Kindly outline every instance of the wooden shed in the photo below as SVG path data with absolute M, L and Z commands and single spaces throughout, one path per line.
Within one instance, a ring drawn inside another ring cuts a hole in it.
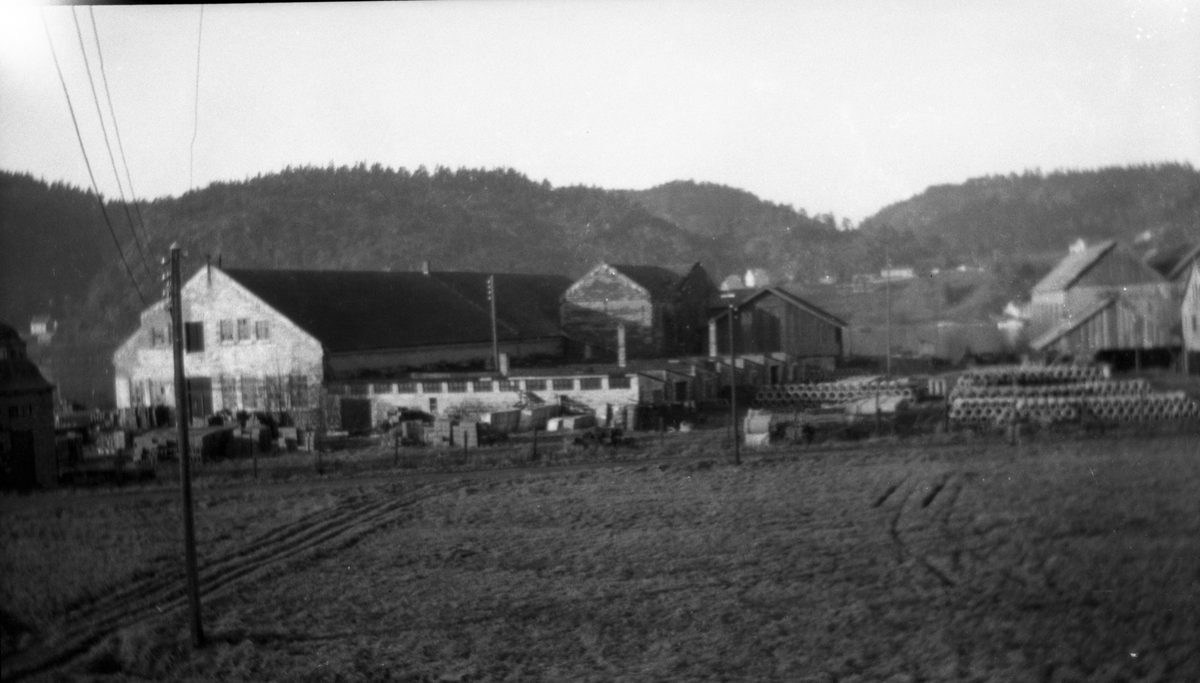
M 1141 297 L 1126 297 L 1118 295 L 1097 295 L 1089 300 L 1078 301 L 1067 307 L 1061 321 L 1032 341 L 1031 346 L 1035 351 L 1043 352 L 1050 351 L 1079 358 L 1091 358 L 1102 352 L 1125 351 L 1143 351 L 1166 348 L 1172 345 L 1170 300 Z
M 768 287 L 741 295 L 724 306 L 712 308 L 709 320 L 709 356 L 729 355 L 729 321 L 731 308 L 735 313 L 733 334 L 734 352 L 740 356 L 759 356 L 773 368 L 777 361 L 786 365 L 794 362 L 813 361 L 832 367 L 844 353 L 844 331 L 848 324 L 836 316 L 781 288 Z M 781 377 L 776 371 L 769 381 L 786 380 L 789 373 L 785 371 Z

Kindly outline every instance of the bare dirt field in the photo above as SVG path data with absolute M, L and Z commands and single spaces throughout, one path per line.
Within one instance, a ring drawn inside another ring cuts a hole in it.
M 1200 681 L 1200 444 L 1187 435 L 1026 443 L 1022 448 L 984 441 L 939 448 L 884 446 L 835 452 L 776 449 L 753 455 L 739 468 L 714 457 L 577 470 L 399 479 L 306 489 L 297 485 L 200 492 L 197 507 L 204 620 L 211 642 L 203 651 L 190 649 L 183 604 L 177 504 L 169 497 L 25 506 L 4 500 L 0 555 L 5 679 L 86 677 L 113 680 L 661 681 L 666 680 L 894 681 Z

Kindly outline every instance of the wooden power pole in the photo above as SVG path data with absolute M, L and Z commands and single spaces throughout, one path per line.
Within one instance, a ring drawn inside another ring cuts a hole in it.
M 190 407 L 183 360 L 185 336 L 181 302 L 181 277 L 180 248 L 174 243 L 170 250 L 170 309 L 172 333 L 177 430 L 177 453 L 180 459 L 180 465 L 187 590 L 190 613 L 190 627 L 193 645 L 198 648 L 204 647 L 205 642 L 200 609 L 191 482 L 189 437 L 188 431 Z

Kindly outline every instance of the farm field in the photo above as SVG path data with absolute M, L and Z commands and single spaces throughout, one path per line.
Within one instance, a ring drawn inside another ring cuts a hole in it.
M 4 677 L 182 680 L 608 681 L 711 680 L 848 681 L 1200 681 L 1200 449 L 1194 435 L 1031 442 L 1018 447 L 983 441 L 940 448 L 884 446 L 832 452 L 776 448 L 752 454 L 739 469 L 718 457 L 573 470 L 398 479 L 306 489 L 298 485 L 199 492 L 197 509 L 204 619 L 212 644 L 202 651 L 190 650 L 182 598 L 177 503 L 167 498 L 92 505 L 83 497 L 57 507 L 4 505 L 0 553 Z

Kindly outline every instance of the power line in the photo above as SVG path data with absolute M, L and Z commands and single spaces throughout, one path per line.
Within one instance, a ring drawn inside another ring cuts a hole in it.
M 129 226 L 136 247 L 141 257 L 143 265 L 148 274 L 153 274 L 145 255 L 145 251 L 138 240 L 135 225 L 124 196 L 120 175 L 117 169 L 108 136 L 90 67 L 90 63 L 87 57 L 83 37 L 74 6 L 71 11 L 88 79 L 109 159 L 118 187 L 118 192 Z
M 198 133 L 198 97 L 200 78 L 200 65 L 203 25 L 204 5 L 200 4 L 200 11 L 197 50 L 195 81 L 194 112 L 194 132 L 190 147 L 189 170 L 189 190 L 194 186 L 193 176 L 194 172 L 194 147 Z
M 82 138 L 74 110 L 57 57 L 45 17 L 44 9 L 42 9 L 40 16 L 60 82 L 64 92 L 73 124 L 89 175 L 94 190 L 104 219 L 127 274 L 139 298 L 144 306 L 148 304 L 139 287 L 126 259 L 109 217 L 98 189 Z
M 124 151 L 123 146 L 107 80 L 99 36 L 94 14 L 93 8 L 89 6 L 89 13 L 91 20 L 104 87 L 116 138 L 118 142 L 118 147 L 125 172 L 127 183 L 130 188 L 130 197 L 141 228 L 143 242 L 147 250 L 150 248 L 144 219 L 140 211 Z

